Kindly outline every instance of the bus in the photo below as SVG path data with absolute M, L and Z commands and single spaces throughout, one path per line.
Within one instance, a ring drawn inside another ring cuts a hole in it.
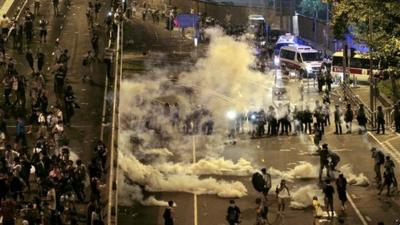
M 350 60 L 350 66 L 346 68 L 349 75 L 349 79 L 352 80 L 364 82 L 369 82 L 370 68 L 370 60 L 368 54 L 356 52 Z M 339 51 L 332 54 L 332 59 L 331 74 L 334 79 L 344 81 L 343 68 L 343 51 Z M 379 68 L 379 62 L 373 59 L 373 74 L 375 77 L 379 77 L 383 75 L 383 70 Z

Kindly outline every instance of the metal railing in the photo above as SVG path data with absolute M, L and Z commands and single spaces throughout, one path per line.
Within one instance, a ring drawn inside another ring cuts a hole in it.
M 106 208 L 106 225 L 113 225 L 117 224 L 117 208 L 118 204 L 117 191 L 117 185 L 118 163 L 118 140 L 119 124 L 120 120 L 119 115 L 119 97 L 120 85 L 122 74 L 123 35 L 123 23 L 122 21 L 117 25 L 116 45 L 115 47 L 116 51 L 116 55 L 114 63 L 114 72 L 113 99 L 111 131 L 110 158 L 110 170 L 107 184 L 108 192 L 108 200 Z
M 347 84 L 343 83 L 341 83 L 341 89 L 344 95 L 347 100 L 352 106 L 357 107 L 361 104 L 363 104 L 365 109 L 366 116 L 368 121 L 372 126 L 374 129 L 376 126 L 376 120 L 378 111 L 377 110 L 373 110 L 364 103 L 353 91 Z M 393 107 L 382 107 L 384 113 L 385 123 L 388 126 L 392 126 L 394 122 L 394 118 Z

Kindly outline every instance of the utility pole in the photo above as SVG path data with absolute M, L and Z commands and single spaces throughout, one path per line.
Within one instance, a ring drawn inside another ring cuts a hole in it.
M 284 0 L 279 0 L 279 5 L 280 3 L 279 7 L 280 13 L 280 30 L 283 30 L 283 6 L 282 1 Z

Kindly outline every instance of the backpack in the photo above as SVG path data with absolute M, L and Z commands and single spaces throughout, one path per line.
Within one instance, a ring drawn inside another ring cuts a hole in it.
M 265 189 L 266 184 L 264 179 L 261 173 L 257 172 L 252 175 L 252 183 L 255 190 L 259 192 L 263 192 Z
M 236 206 L 234 207 L 229 207 L 228 209 L 228 213 L 226 217 L 227 221 L 232 222 L 233 222 L 237 221 L 239 217 L 238 212 L 238 210 Z
M 339 155 L 335 153 L 331 153 L 330 158 L 331 156 L 332 164 L 337 165 L 340 161 L 340 156 Z

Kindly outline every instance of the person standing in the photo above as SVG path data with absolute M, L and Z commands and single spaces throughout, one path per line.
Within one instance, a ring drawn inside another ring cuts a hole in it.
M 265 200 L 267 200 L 267 198 L 269 191 L 271 188 L 271 175 L 268 173 L 267 172 L 266 168 L 262 168 L 261 170 L 263 178 L 265 182 L 265 184 L 263 192 Z
M 390 156 L 386 156 L 384 166 L 385 171 L 392 177 L 393 186 L 396 190 L 398 189 L 398 185 L 397 180 L 395 174 L 395 164 L 393 160 L 392 160 Z
M 278 201 L 278 214 L 283 215 L 285 210 L 286 202 L 287 201 L 290 199 L 290 193 L 288 188 L 284 179 L 282 179 L 280 183 L 276 188 L 276 193 Z
M 26 134 L 25 126 L 22 118 L 20 117 L 17 118 L 16 130 L 16 134 L 15 143 L 19 144 L 20 140 L 23 147 L 27 145 Z
M 1 32 L 2 36 L 7 36 L 10 28 L 11 26 L 11 21 L 7 16 L 6 14 L 3 14 L 3 16 L 1 20 L 0 21 Z
M 377 150 L 374 146 L 372 149 L 371 147 L 372 157 L 374 160 L 374 167 L 375 175 L 376 173 L 375 179 L 379 187 L 382 181 L 381 168 L 384 165 L 385 161 L 385 157 L 384 153 L 380 150 Z
M 322 177 L 323 169 L 325 168 L 327 172 L 327 175 L 329 178 L 330 174 L 329 170 L 330 170 L 329 166 L 329 162 L 328 157 L 329 159 L 329 153 L 328 146 L 325 142 L 322 146 L 322 148 L 319 152 L 320 160 L 319 180 L 320 182 L 322 181 Z
M 65 122 L 68 127 L 70 125 L 70 121 L 72 117 L 74 114 L 75 102 L 75 98 L 73 90 L 71 85 L 68 85 L 64 94 L 65 112 Z
M 85 83 L 87 79 L 88 79 L 90 83 L 93 83 L 92 78 L 93 69 L 94 57 L 92 54 L 93 53 L 89 50 L 82 60 L 82 64 L 85 68 L 86 69 L 82 72 L 84 73 L 82 78 L 82 82 Z
M 25 57 L 29 65 L 32 70 L 33 73 L 34 71 L 34 59 L 33 54 L 30 48 L 28 48 L 28 50 L 26 52 Z
M 238 225 L 240 222 L 240 218 L 241 212 L 239 207 L 237 206 L 236 205 L 234 200 L 230 200 L 229 202 L 230 204 L 227 210 L 227 212 L 226 219 L 229 224 L 230 225 Z M 166 223 L 165 225 L 167 225 Z
M 94 56 L 97 60 L 99 51 L 99 47 L 98 40 L 99 42 L 99 37 L 96 33 L 94 34 L 93 35 L 91 39 L 91 42 L 94 54 Z
M 0 215 L 1 213 L 2 217 L 2 224 L 5 225 L 13 225 L 15 224 L 16 212 L 16 202 L 13 200 L 9 198 L 5 199 L 7 200 L 1 201 Z
M 390 189 L 393 184 L 393 179 L 392 175 L 389 171 L 385 170 L 383 174 L 383 184 L 382 184 L 378 193 L 378 195 L 380 195 L 384 188 L 387 187 L 387 196 L 390 196 Z
M 353 111 L 350 104 L 347 104 L 346 112 L 345 113 L 345 117 L 344 119 L 346 123 L 347 132 L 345 133 L 350 134 L 351 134 L 352 130 L 352 123 L 354 115 L 353 116 Z
M 336 181 L 336 185 L 339 199 L 340 199 L 342 207 L 342 211 L 346 210 L 345 209 L 345 204 L 347 200 L 347 181 L 343 174 L 339 174 L 339 176 L 337 180 Z
M 342 116 L 339 108 L 339 105 L 335 105 L 334 117 L 335 125 L 335 134 L 342 134 L 341 117 Z
M 366 128 L 367 120 L 365 113 L 365 109 L 363 104 L 360 104 L 360 106 L 357 113 L 357 118 L 356 118 L 358 122 L 359 128 L 359 134 L 362 134 L 366 132 Z
M 48 22 L 44 17 L 43 15 L 42 17 L 39 21 L 39 39 L 40 43 L 46 43 L 47 39 L 47 28 Z
M 328 218 L 330 218 L 334 216 L 333 199 L 333 195 L 335 191 L 334 190 L 333 186 L 331 184 L 330 180 L 326 180 L 326 182 L 323 188 L 323 192 L 325 196 L 325 204 L 328 215 Z
M 174 225 L 175 217 L 175 213 L 173 208 L 174 202 L 172 201 L 168 201 L 168 205 L 167 208 L 165 208 L 163 215 L 164 221 L 164 225 Z
M 323 134 L 322 133 L 321 129 L 319 128 L 318 127 L 317 123 L 314 123 L 314 131 L 313 129 L 314 135 L 314 143 L 317 148 L 318 151 L 320 148 L 320 143 L 322 139 Z
M 41 49 L 39 48 L 36 55 L 37 61 L 37 66 L 38 72 L 41 72 L 42 70 L 43 69 L 45 56 Z
M 394 106 L 393 112 L 395 125 L 395 132 L 399 133 L 400 131 L 400 102 L 397 102 Z
M 385 124 L 384 113 L 382 107 L 383 106 L 378 106 L 377 109 L 378 110 L 377 115 L 377 121 L 378 125 L 377 130 L 377 134 L 380 134 L 380 131 L 382 131 L 382 134 L 385 134 Z

